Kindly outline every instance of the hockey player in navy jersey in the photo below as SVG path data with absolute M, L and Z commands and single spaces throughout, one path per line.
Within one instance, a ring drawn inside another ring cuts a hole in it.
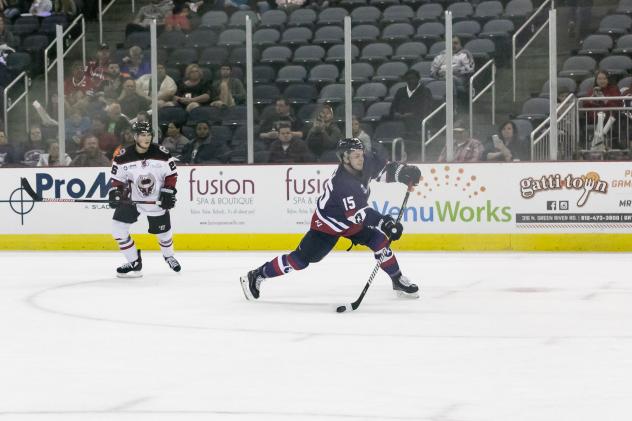
M 142 260 L 141 255 L 129 233 L 131 226 L 142 213 L 147 216 L 149 227 L 148 232 L 156 235 L 164 258 L 171 269 L 178 272 L 182 269 L 179 262 L 175 259 L 169 210 L 175 206 L 177 173 L 175 161 L 166 148 L 152 143 L 153 131 L 149 122 L 137 122 L 132 127 L 135 145 L 127 149 L 122 149 L 114 159 L 111 170 L 111 182 L 112 188 L 109 192 L 109 206 L 115 209 L 112 227 L 112 234 L 128 262 L 117 268 L 117 277 L 142 277 Z M 156 204 L 133 204 L 129 201 L 156 201 Z
M 310 229 L 302 239 L 297 249 L 288 254 L 284 254 L 249 272 L 240 278 L 241 285 L 247 300 L 259 299 L 261 282 L 293 271 L 304 269 L 311 263 L 319 262 L 331 251 L 340 237 L 348 238 L 355 244 L 365 245 L 373 251 L 376 259 L 385 254 L 381 269 L 389 275 L 392 281 L 393 290 L 400 296 L 418 298 L 418 287 L 402 274 L 395 256 L 389 247 L 389 240 L 396 241 L 401 237 L 403 230 L 402 224 L 397 222 L 390 215 L 382 215 L 368 205 L 370 180 L 418 184 L 421 174 L 417 167 L 396 162 L 386 162 L 373 153 L 366 152 L 362 142 L 354 137 L 338 141 L 337 152 L 341 163 L 331 178 L 325 182 L 323 193 L 317 202 L 317 206 L 312 218 Z

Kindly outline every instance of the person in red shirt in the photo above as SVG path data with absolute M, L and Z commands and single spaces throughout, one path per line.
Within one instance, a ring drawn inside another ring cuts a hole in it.
M 171 14 L 165 18 L 164 25 L 165 23 L 165 31 L 171 31 L 175 30 L 187 32 L 191 31 L 191 25 L 188 16 L 189 9 L 185 5 L 181 4 L 176 4 L 173 9 Z
M 94 92 L 94 86 L 91 79 L 88 75 L 85 68 L 81 62 L 76 62 L 72 64 L 71 76 L 64 81 L 64 91 L 65 95 L 71 95 L 76 92 L 79 91 L 91 96 Z
M 108 67 L 110 63 L 110 49 L 108 45 L 104 43 L 99 45 L 97 52 L 96 57 L 88 63 L 87 70 L 86 72 L 91 79 L 94 86 L 100 86 L 103 81 L 107 79 Z

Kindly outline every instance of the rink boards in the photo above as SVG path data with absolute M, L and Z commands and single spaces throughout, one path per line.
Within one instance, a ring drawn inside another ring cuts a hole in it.
M 429 164 L 419 165 L 424 178 L 409 200 L 403 219 L 405 234 L 397 244 L 399 250 L 563 250 L 632 251 L 632 164 L 624 162 L 575 162 L 577 163 Z M 335 165 L 241 165 L 235 166 L 181 166 L 178 170 L 178 203 L 171 215 L 177 249 L 182 250 L 258 250 L 294 248 L 309 226 L 316 201 L 327 187 L 327 180 L 336 169 Z M 33 203 L 20 188 L 19 177 L 26 177 L 38 193 L 47 198 L 105 199 L 109 188 L 109 168 L 31 168 L 27 169 L 0 169 L 0 249 L 56 250 L 61 249 L 113 250 L 117 247 L 110 234 L 112 211 L 107 204 L 51 203 Z M 406 190 L 403 185 L 372 182 L 369 205 L 380 212 L 396 216 Z M 132 230 L 141 249 L 157 249 L 155 239 L 147 233 L 147 222 L 142 217 Z M 341 239 L 337 248 L 348 248 L 349 242 Z

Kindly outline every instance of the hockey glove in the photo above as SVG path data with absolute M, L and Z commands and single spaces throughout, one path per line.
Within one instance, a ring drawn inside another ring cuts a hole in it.
M 177 190 L 174 188 L 166 188 L 162 187 L 160 191 L 159 202 L 160 200 L 160 207 L 167 210 L 174 208 L 176 201 L 176 196 Z
M 378 227 L 391 241 L 395 241 L 401 238 L 403 231 L 403 227 L 401 223 L 396 221 L 390 216 L 384 215 Z
M 117 208 L 120 204 L 123 198 L 123 191 L 117 188 L 112 188 L 109 192 L 108 199 L 110 208 Z
M 411 183 L 416 186 L 419 182 L 421 177 L 421 173 L 418 167 L 411 165 L 404 165 L 396 172 L 397 181 L 407 185 Z

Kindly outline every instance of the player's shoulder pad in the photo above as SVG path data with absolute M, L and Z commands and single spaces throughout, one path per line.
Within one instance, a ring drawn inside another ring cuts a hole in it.
M 163 160 L 168 160 L 172 157 L 168 149 L 161 145 L 153 144 L 152 143 L 150 150 L 152 159 Z
M 130 155 L 126 150 L 125 148 L 120 148 L 117 152 L 113 159 L 114 162 L 119 164 L 129 160 L 129 155 Z

